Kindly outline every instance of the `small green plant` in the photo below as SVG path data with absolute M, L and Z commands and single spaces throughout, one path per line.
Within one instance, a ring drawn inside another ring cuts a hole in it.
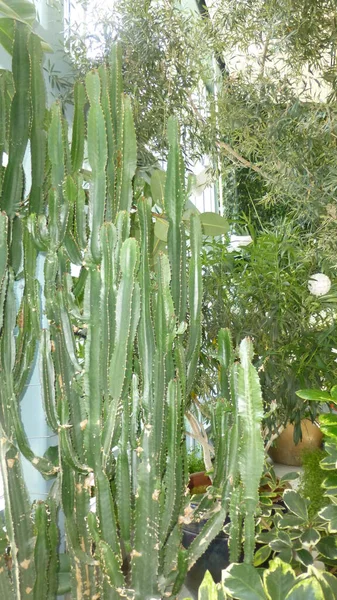
M 265 518 L 260 520 L 259 527 L 256 537 L 257 543 L 262 544 L 254 555 L 254 566 L 258 567 L 270 559 L 278 558 L 292 566 L 298 572 L 304 573 L 309 565 L 314 565 L 317 560 L 323 562 L 328 570 L 335 567 L 337 556 L 337 546 L 335 530 L 332 526 L 332 520 L 334 516 L 330 512 L 326 513 L 330 506 L 311 516 L 309 512 L 310 501 L 298 492 L 292 489 L 286 489 L 282 496 L 283 509 L 274 511 L 269 520 Z
M 205 471 L 205 467 L 203 457 L 200 453 L 196 447 L 188 452 L 187 460 L 188 466 L 188 470 L 189 474 Z
M 328 600 L 336 597 L 337 589 L 337 579 L 330 573 L 322 572 L 310 565 L 305 573 L 299 576 L 287 563 L 277 558 L 271 561 L 268 568 L 261 572 L 250 565 L 242 564 L 231 564 L 223 573 L 223 584 L 215 584 L 209 572 L 207 572 L 199 589 L 198 600 L 223 600 L 233 598 L 240 600 L 268 600 L 272 599 L 287 600 L 295 600 L 307 598 L 314 598 L 318 600 Z M 184 600 L 191 600 L 189 597 Z
M 309 499 L 308 513 L 310 518 L 313 518 L 321 509 L 329 504 L 329 502 L 325 495 L 325 491 L 322 485 L 324 480 L 326 477 L 326 473 L 320 466 L 320 462 L 328 455 L 323 449 L 316 449 L 311 451 L 304 451 L 302 454 L 302 459 L 303 473 L 301 477 L 299 490 L 302 496 Z

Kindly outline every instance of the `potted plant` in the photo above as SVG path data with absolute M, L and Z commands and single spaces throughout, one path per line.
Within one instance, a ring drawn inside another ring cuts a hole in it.
M 308 452 L 317 450 L 322 446 L 323 435 L 317 421 L 312 421 L 309 419 L 301 419 L 300 423 L 301 433 L 301 438 L 296 444 L 294 440 L 295 434 L 295 425 L 291 423 L 287 423 L 270 448 L 269 453 L 274 462 L 277 463 L 292 466 L 302 466 L 302 460 L 303 452 Z
M 204 494 L 208 488 L 212 483 L 210 478 L 205 471 L 204 461 L 202 457 L 195 447 L 194 449 L 189 451 L 187 458 L 188 466 L 189 478 L 188 487 L 191 495 Z
M 210 241 L 204 252 L 204 289 L 203 310 L 205 326 L 202 339 L 202 360 L 198 373 L 201 405 L 203 395 L 209 395 L 216 379 L 216 365 L 213 358 L 214 334 L 219 326 L 230 327 L 235 342 L 244 333 L 253 339 L 256 351 L 255 365 L 259 371 L 265 406 L 264 435 L 267 445 L 271 439 L 273 443 L 289 422 L 294 426 L 287 429 L 297 445 L 308 428 L 312 429 L 307 420 L 301 425 L 303 418 L 315 422 L 320 411 L 320 405 L 297 399 L 296 390 L 311 385 L 331 385 L 334 368 L 334 356 L 332 352 L 334 329 L 332 325 L 334 317 L 334 307 L 326 302 L 327 310 L 320 311 L 318 303 L 324 301 L 309 294 L 307 286 L 312 267 L 310 252 L 304 249 L 296 226 L 290 221 L 259 231 L 254 230 L 250 221 L 242 219 L 242 231 L 251 232 L 252 241 L 249 245 L 230 251 L 230 240 L 225 244 L 216 239 Z M 313 428 L 314 432 L 320 436 L 319 428 Z M 203 388 L 209 380 L 207 388 L 203 393 Z

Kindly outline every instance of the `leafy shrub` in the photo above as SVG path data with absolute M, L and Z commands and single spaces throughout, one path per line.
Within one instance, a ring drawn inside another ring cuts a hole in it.
M 188 458 L 187 456 L 188 464 L 188 471 L 190 474 L 205 471 L 205 467 L 202 455 L 201 456 L 198 450 L 199 449 L 193 449 L 188 452 Z
M 325 490 L 322 486 L 323 480 L 326 478 L 327 474 L 320 466 L 320 461 L 326 457 L 327 453 L 321 449 L 314 449 L 316 450 L 304 451 L 302 454 L 303 473 L 301 479 L 299 490 L 302 496 L 309 499 L 310 501 L 308 508 L 309 517 L 313 518 L 321 509 L 329 503 L 328 499 L 324 495 Z

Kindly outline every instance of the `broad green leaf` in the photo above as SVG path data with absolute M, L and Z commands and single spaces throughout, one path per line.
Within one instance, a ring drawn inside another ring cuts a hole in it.
M 275 535 L 272 531 L 268 531 L 266 532 L 262 532 L 257 534 L 256 539 L 257 542 L 265 544 L 269 544 L 274 538 L 275 540 Z
M 331 388 L 330 393 L 332 398 L 337 401 L 337 385 L 335 385 Z
M 296 391 L 296 395 L 303 399 L 311 401 L 323 402 L 333 402 L 333 399 L 329 393 L 321 390 L 303 389 L 304 390 L 300 390 Z
M 325 444 L 325 449 L 328 454 L 320 463 L 321 468 L 325 470 L 331 470 L 335 471 L 336 470 L 337 460 L 337 445 L 333 443 L 327 441 Z
M 278 534 L 279 539 L 285 542 L 286 544 L 291 545 L 291 539 L 292 539 L 288 532 L 280 531 Z
M 266 506 L 273 506 L 273 502 L 271 498 L 275 497 L 274 496 L 272 493 L 269 495 L 261 496 L 260 499 L 260 504 L 262 504 Z
M 335 473 L 328 475 L 323 481 L 322 486 L 326 489 L 333 489 L 337 488 L 337 473 Z
M 313 563 L 313 557 L 311 553 L 309 551 L 304 548 L 297 550 L 296 556 L 299 562 L 305 566 L 307 567 Z
M 300 494 L 293 490 L 286 490 L 283 496 L 283 500 L 289 510 L 296 515 L 302 519 L 307 520 L 308 518 L 307 502 L 304 498 L 300 496 Z
M 337 596 L 337 578 L 330 573 L 322 571 L 314 566 L 309 566 L 307 571 L 309 576 L 314 576 L 318 581 L 322 589 L 324 600 L 336 600 Z
M 293 548 L 289 547 L 279 552 L 278 558 L 284 562 L 290 564 L 293 554 L 292 549 Z
M 323 434 L 331 438 L 336 439 L 337 439 L 337 424 L 333 425 L 328 425 L 330 426 L 323 425 L 321 426 L 321 430 Z
M 329 523 L 328 527 L 330 532 L 333 533 L 337 532 L 337 506 L 332 504 L 324 508 L 319 512 L 319 516 L 326 521 L 330 522 Z
M 222 573 L 224 586 L 226 592 L 231 594 L 234 598 L 238 598 L 240 600 L 267 600 L 267 596 L 264 590 L 259 574 L 251 565 L 245 564 L 237 564 L 235 563 L 231 565 Z
M 270 562 L 269 567 L 263 574 L 265 588 L 272 600 L 283 600 L 295 583 L 295 574 L 290 565 L 282 561 L 278 558 L 277 558 Z
M 289 481 L 293 481 L 299 478 L 300 474 L 298 471 L 293 471 L 283 475 L 280 479 L 280 481 L 281 483 Z
M 328 436 L 328 437 L 337 438 L 337 415 L 335 414 L 324 413 L 320 415 L 320 425 L 322 432 Z
M 332 426 L 337 425 L 337 414 L 323 413 L 321 414 L 320 415 L 320 425 Z
M 31 28 L 36 18 L 36 10 L 34 4 L 28 0 L 23 0 L 11 2 L 6 2 L 0 0 L 0 45 L 2 45 L 11 56 L 13 51 L 14 27 L 15 22 L 20 22 L 27 25 Z M 45 42 L 40 38 L 39 38 L 41 42 L 43 51 L 46 52 L 53 52 L 53 49 Z
M 286 600 L 324 600 L 323 593 L 321 587 L 318 582 L 314 577 L 310 577 L 297 583 L 290 591 L 286 597 Z
M 337 497 L 337 487 L 333 488 L 331 488 L 327 489 L 324 495 L 324 496 L 328 498 L 333 502 L 334 502 L 334 498 L 336 501 Z
M 321 579 L 323 579 L 325 583 L 330 589 L 332 593 L 331 595 L 331 599 L 335 600 L 337 597 L 337 578 L 332 573 L 319 571 L 318 579 L 321 582 Z M 322 587 L 325 592 L 325 587 L 324 583 L 320 583 Z M 330 598 L 326 592 L 326 599 L 324 600 L 330 600 Z
M 161 207 L 165 206 L 164 205 L 164 196 L 165 188 L 166 172 L 161 170 L 156 170 L 152 173 L 150 187 L 151 185 L 151 194 L 153 202 L 154 203 Z
M 285 516 L 284 516 L 280 519 L 278 524 L 281 529 L 290 527 L 293 528 L 303 527 L 303 526 L 306 521 L 306 519 L 304 519 L 293 514 L 285 514 Z
M 25 20 L 29 25 L 33 25 L 36 18 L 36 12 L 35 5 L 28 0 L 7 0 L 4 2 L 1 0 L 3 5 L 3 2 L 12 9 L 20 18 Z
M 32 23 L 36 16 L 35 6 L 31 3 L 23 0 L 19 3 L 13 3 L 13 9 L 9 4 L 11 3 L 4 2 L 0 0 L 0 18 L 7 18 L 19 21 L 25 23 Z
M 283 540 L 278 538 L 276 538 L 270 542 L 270 546 L 274 551 L 281 552 L 279 551 L 285 550 L 291 547 L 291 542 L 290 537 L 288 541 Z
M 254 558 L 254 566 L 257 567 L 261 565 L 267 561 L 270 556 L 272 551 L 270 547 L 267 545 L 260 547 L 255 553 Z
M 214 582 L 212 576 L 207 570 L 204 578 L 199 588 L 198 595 L 198 600 L 218 600 L 218 595 L 217 586 Z
M 312 528 L 308 528 L 301 536 L 300 539 L 303 545 L 313 546 L 319 542 L 321 536 L 318 531 Z
M 336 560 L 337 558 L 337 536 L 331 535 L 323 538 L 317 543 L 316 547 L 319 552 L 325 557 L 329 559 Z
M 200 213 L 200 219 L 202 226 L 203 234 L 207 236 L 216 236 L 225 235 L 229 230 L 229 226 L 227 220 L 219 214 L 211 212 Z
M 169 223 L 163 218 L 158 218 L 157 216 L 154 228 L 154 233 L 155 235 L 160 241 L 167 242 L 168 231 L 169 227 Z

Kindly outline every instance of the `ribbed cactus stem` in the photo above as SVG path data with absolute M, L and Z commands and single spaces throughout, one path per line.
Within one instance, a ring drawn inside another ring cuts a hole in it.
M 5 172 L 0 208 L 12 219 L 19 209 L 23 196 L 24 181 L 23 178 L 23 161 L 28 142 L 31 113 L 31 78 L 30 59 L 28 49 L 29 30 L 23 23 L 16 22 L 14 26 L 15 30 L 13 54 L 15 58 L 12 67 L 14 88 L 15 90 L 11 106 L 9 125 L 9 140 L 8 165 Z
M 46 94 L 45 85 L 42 68 L 43 54 L 40 41 L 36 35 L 30 34 L 28 46 L 31 66 L 31 87 L 32 109 L 31 134 L 30 133 L 31 148 L 32 182 L 29 200 L 29 213 L 40 214 L 44 212 L 43 198 L 45 178 L 46 174 L 45 171 L 47 155 L 47 134 L 44 126 L 44 122 L 46 117 Z
M 103 110 L 101 104 L 101 85 L 98 72 L 92 71 L 86 76 L 86 89 L 90 105 L 88 117 L 88 156 L 92 172 L 91 188 L 89 210 L 91 237 L 90 246 L 92 258 L 96 263 L 100 262 L 101 255 L 100 240 L 100 231 L 104 218 L 104 213 L 106 189 L 106 176 L 105 169 L 108 156 L 106 132 L 106 125 Z

